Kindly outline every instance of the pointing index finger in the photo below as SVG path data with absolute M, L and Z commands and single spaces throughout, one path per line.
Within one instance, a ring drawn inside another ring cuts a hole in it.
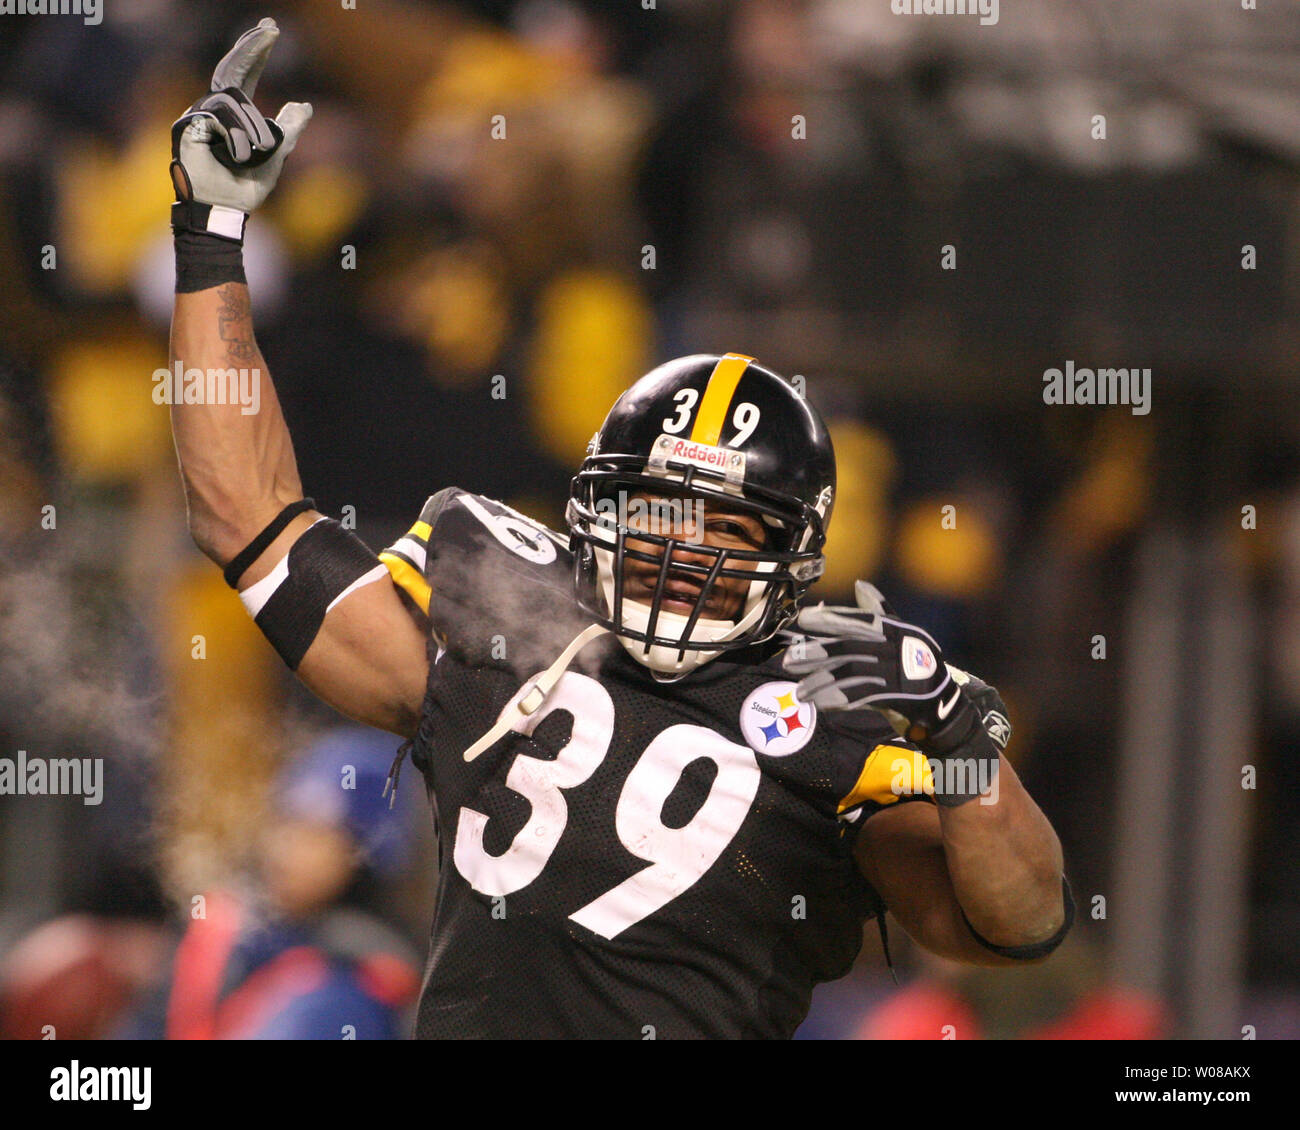
M 278 27 L 272 18 L 264 18 L 257 26 L 244 33 L 217 65 L 213 74 L 211 89 L 215 91 L 237 86 L 251 99 L 270 53 L 279 35 Z

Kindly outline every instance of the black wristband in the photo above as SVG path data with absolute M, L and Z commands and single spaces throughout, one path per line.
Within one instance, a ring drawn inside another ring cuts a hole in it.
M 999 750 L 984 728 L 979 712 L 963 693 L 961 703 L 948 723 L 919 742 L 930 764 L 934 782 L 933 800 L 946 807 L 956 807 L 975 799 L 991 787 L 1000 766 Z
M 175 230 L 176 293 L 192 293 L 232 282 L 246 284 L 241 243 L 215 235 L 186 230 Z
M 971 743 L 983 730 L 980 714 L 963 691 L 959 691 L 960 700 L 952 715 L 945 724 L 932 730 L 929 734 L 922 738 L 920 743 L 927 754 L 939 757 L 960 751 Z
M 1031 960 L 1049 954 L 1058 947 L 1072 926 L 1075 915 L 1075 905 L 1067 878 L 1062 874 L 1062 891 L 1064 911 L 1064 920 L 1061 928 L 1051 937 L 1043 941 L 1021 946 L 1000 946 L 990 942 L 979 934 L 971 924 L 964 911 L 960 911 L 969 931 L 979 944 L 990 951 L 1005 957 L 1021 960 Z
M 247 570 L 285 528 L 294 517 L 301 513 L 315 508 L 315 501 L 310 498 L 304 498 L 285 507 L 274 520 L 228 563 L 223 572 L 224 579 L 230 588 L 236 588 L 239 580 Z

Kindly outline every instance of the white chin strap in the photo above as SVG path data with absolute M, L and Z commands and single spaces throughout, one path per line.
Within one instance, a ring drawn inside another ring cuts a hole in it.
M 769 584 L 765 581 L 756 580 L 750 583 L 744 611 L 738 620 L 698 619 L 685 646 L 653 645 L 618 634 L 618 640 L 634 659 L 657 674 L 678 676 L 688 673 L 722 653 L 716 650 L 702 650 L 691 645 L 718 643 L 736 638 L 754 626 L 763 615 Z M 614 597 L 613 553 L 608 549 L 593 547 L 600 586 L 607 615 L 613 617 Z M 622 618 L 615 631 L 630 630 L 646 634 L 652 609 L 649 604 L 629 599 L 625 594 L 622 604 Z M 655 636 L 681 641 L 690 617 L 661 609 L 655 627 Z M 776 566 L 770 562 L 758 562 L 755 571 L 759 573 L 773 572 Z

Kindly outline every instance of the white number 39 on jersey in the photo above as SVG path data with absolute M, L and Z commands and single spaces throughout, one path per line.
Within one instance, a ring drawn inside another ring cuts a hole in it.
M 757 794 L 761 773 L 752 750 L 700 725 L 681 724 L 668 727 L 651 741 L 627 777 L 617 803 L 615 825 L 619 839 L 629 852 L 651 864 L 570 915 L 572 920 L 609 940 L 685 892 L 709 870 L 739 830 Z M 570 739 L 552 761 L 518 754 L 506 778 L 505 785 L 528 800 L 532 808 L 528 820 L 502 855 L 490 856 L 482 846 L 488 817 L 466 805 L 459 813 L 454 854 L 455 867 L 477 892 L 500 897 L 524 888 L 541 874 L 568 824 L 568 807 L 562 791 L 583 784 L 605 759 L 614 729 L 614 705 L 608 691 L 591 677 L 565 671 L 541 711 L 522 717 L 511 702 L 504 708 L 520 719 L 513 728 L 528 736 L 555 710 L 568 711 L 574 719 Z M 659 819 L 663 806 L 689 764 L 702 758 L 712 760 L 718 769 L 707 798 L 691 820 L 681 828 L 669 828 Z

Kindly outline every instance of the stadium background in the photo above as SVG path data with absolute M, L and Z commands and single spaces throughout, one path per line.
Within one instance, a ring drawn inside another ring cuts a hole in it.
M 0 756 L 104 758 L 105 800 L 0 796 L 0 1026 L 27 1037 L 56 1014 L 63 1031 L 107 1036 L 158 978 L 193 897 L 245 872 L 281 766 L 338 722 L 291 681 L 187 534 L 166 409 L 153 404 L 151 373 L 166 363 L 170 293 L 168 130 L 238 33 L 270 14 L 284 30 L 256 99 L 271 114 L 287 99 L 312 101 L 316 115 L 247 241 L 256 326 L 293 435 L 306 491 L 378 549 L 406 528 L 429 493 L 452 483 L 502 499 L 554 525 L 586 442 L 620 389 L 656 361 L 686 352 L 738 350 L 804 380 L 830 421 L 841 465 L 826 598 L 869 576 L 959 662 L 1001 687 L 1017 727 L 1008 754 L 1061 835 L 1081 920 L 1056 959 L 1024 972 L 958 970 L 895 941 L 902 990 L 887 977 L 873 925 L 852 976 L 819 990 L 803 1035 L 937 1034 L 940 1019 L 959 1036 L 1116 1035 L 1240 1038 L 1300 1036 L 1300 895 L 1295 864 L 1300 747 L 1300 500 L 1297 354 L 1300 347 L 1300 8 L 1224 0 L 1002 4 L 999 21 L 892 15 L 887 0 L 702 0 L 399 2 L 104 0 L 102 25 L 70 17 L 0 17 Z M 411 811 L 415 853 L 401 870 L 374 876 L 366 902 L 421 953 L 432 904 L 434 858 L 421 811 Z M 1065 364 L 1152 368 L 1151 411 L 1043 404 L 1042 373 Z

